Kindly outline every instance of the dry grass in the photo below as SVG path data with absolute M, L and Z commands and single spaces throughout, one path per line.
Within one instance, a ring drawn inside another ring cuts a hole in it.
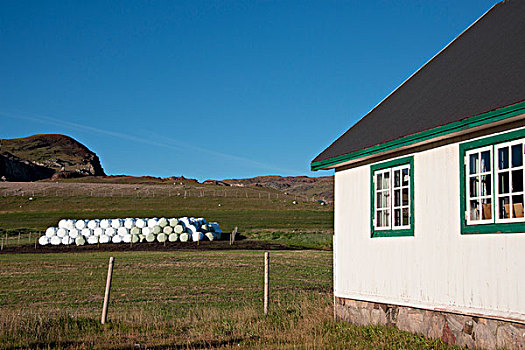
M 36 349 L 60 348 L 69 349 L 123 349 L 134 348 L 163 349 L 201 349 L 206 348 L 325 349 L 329 348 L 356 349 L 446 349 L 445 345 L 390 328 L 378 327 L 358 327 L 345 323 L 334 323 L 332 317 L 332 270 L 331 252 L 317 251 L 277 251 L 271 253 L 271 296 L 270 313 L 266 317 L 262 312 L 262 252 L 254 251 L 202 252 L 115 252 L 116 261 L 109 315 L 110 322 L 103 327 L 99 321 L 109 253 L 0 255 L 0 348 L 7 349 L 31 348 Z

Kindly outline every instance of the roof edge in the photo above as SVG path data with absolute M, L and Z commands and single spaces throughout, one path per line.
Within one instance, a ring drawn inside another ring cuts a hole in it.
M 509 118 L 525 113 L 525 100 L 517 103 L 486 112 L 447 124 L 389 141 L 357 151 L 315 162 L 311 161 L 311 170 L 315 171 L 320 170 L 326 170 L 344 162 L 357 159 L 395 149 L 412 145 L 419 142 L 425 141 L 457 132 L 503 120 Z

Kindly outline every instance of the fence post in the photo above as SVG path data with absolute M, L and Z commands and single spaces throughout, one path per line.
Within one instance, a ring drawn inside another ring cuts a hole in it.
M 107 277 L 106 287 L 105 292 L 103 307 L 101 320 L 101 324 L 105 324 L 107 319 L 108 305 L 109 301 L 112 276 L 114 261 L 114 257 L 110 257 L 109 262 Z
M 264 314 L 267 315 L 268 313 L 268 309 L 269 289 L 269 252 L 265 252 L 264 255 L 264 268 L 265 266 L 264 273 Z
M 0 249 L 1 250 L 3 250 L 4 240 L 5 239 L 1 238 Z
M 20 244 L 20 240 L 21 234 L 19 230 L 18 235 L 18 246 Z
M 31 237 L 32 233 L 30 231 L 29 233 L 29 240 L 28 241 L 30 245 L 31 243 Z

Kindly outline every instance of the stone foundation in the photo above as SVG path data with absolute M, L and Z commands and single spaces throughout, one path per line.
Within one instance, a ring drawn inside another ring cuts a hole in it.
M 430 338 L 436 339 L 440 338 L 445 344 L 465 346 L 472 348 L 495 349 L 499 348 L 514 349 L 525 349 L 525 325 L 519 323 L 472 316 L 393 305 L 361 301 L 335 297 L 334 311 L 336 320 L 342 320 L 361 325 L 377 325 L 394 326 L 401 330 L 420 334 Z

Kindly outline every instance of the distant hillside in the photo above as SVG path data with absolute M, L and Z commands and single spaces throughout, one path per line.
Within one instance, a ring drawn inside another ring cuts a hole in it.
M 229 179 L 220 181 L 231 185 L 244 186 L 252 186 L 270 188 L 285 192 L 292 194 L 300 195 L 309 197 L 322 198 L 326 200 L 333 201 L 334 195 L 334 183 L 333 176 L 316 177 L 298 176 L 290 176 L 286 177 L 278 176 L 260 176 L 256 177 L 243 179 Z
M 33 181 L 52 177 L 57 178 L 65 178 L 85 176 L 101 176 L 105 175 L 97 155 L 82 144 L 70 137 L 58 134 L 42 134 L 22 138 L 10 139 L 0 139 L 0 177 L 8 181 Z

